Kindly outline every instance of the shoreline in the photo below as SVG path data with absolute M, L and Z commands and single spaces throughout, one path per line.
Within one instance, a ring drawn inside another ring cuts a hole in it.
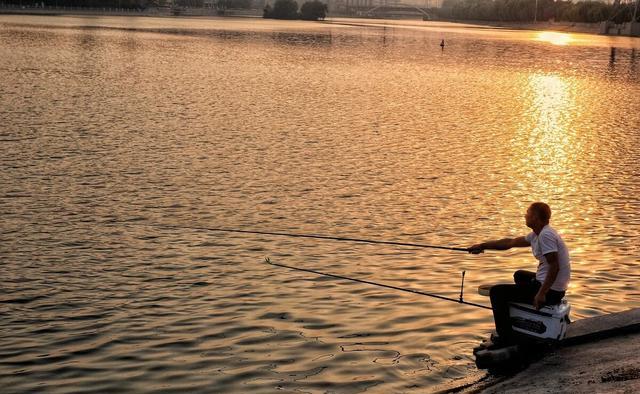
M 495 375 L 489 372 L 485 377 L 469 384 L 460 384 L 456 386 L 450 386 L 447 392 L 500 394 L 512 392 L 517 393 L 525 391 L 535 393 L 556 392 L 560 386 L 563 392 L 580 393 L 602 392 L 611 391 L 636 392 L 640 391 L 640 368 L 635 366 L 640 366 L 640 307 L 624 311 L 580 319 L 570 324 L 567 334 L 563 340 L 540 358 L 536 355 L 524 355 L 513 359 L 516 363 L 528 358 L 522 369 L 503 375 Z
M 9 7 L 0 9 L 0 15 L 30 15 L 53 16 L 124 16 L 141 17 L 202 18 L 252 18 L 261 17 L 261 10 L 228 10 L 225 15 L 219 15 L 215 9 L 195 9 L 189 10 L 179 15 L 174 15 L 169 9 L 157 9 L 137 10 L 133 9 L 85 8 L 81 7 L 57 8 L 30 8 Z M 533 23 L 448 19 L 439 19 L 432 22 L 444 22 L 461 24 L 518 30 L 547 31 L 553 31 L 566 33 L 599 34 L 601 23 L 544 22 Z M 366 20 L 386 20 L 377 18 L 370 18 L 345 15 L 329 15 L 327 19 L 338 18 L 352 18 Z M 422 19 L 414 19 L 420 21 Z M 397 20 L 392 18 L 388 19 Z
M 632 333 L 626 335 L 559 349 L 549 354 L 520 372 L 489 385 L 476 385 L 456 391 L 462 393 L 480 393 L 484 394 L 515 393 L 526 391 L 533 393 L 544 393 L 557 391 L 560 386 L 564 392 L 581 393 L 604 392 L 640 392 L 640 337 L 640 333 Z
M 585 23 L 563 22 L 539 22 L 535 23 L 519 22 L 482 21 L 472 20 L 468 21 L 458 20 L 449 20 L 446 22 L 461 23 L 480 26 L 488 26 L 492 27 L 519 30 L 546 31 L 553 31 L 567 33 L 594 34 L 598 35 L 600 31 L 601 23 Z

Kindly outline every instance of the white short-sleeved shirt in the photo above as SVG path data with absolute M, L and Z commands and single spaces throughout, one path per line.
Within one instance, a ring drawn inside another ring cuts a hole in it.
M 552 290 L 561 291 L 565 291 L 569 285 L 571 267 L 570 264 L 570 258 L 567 247 L 558 233 L 547 224 L 541 231 L 539 235 L 534 232 L 529 233 L 525 238 L 531 245 L 533 255 L 538 259 L 539 263 L 536 274 L 536 280 L 543 283 L 549 270 L 549 266 L 544 255 L 553 252 L 557 252 L 558 256 L 559 270 L 557 277 L 551 287 Z

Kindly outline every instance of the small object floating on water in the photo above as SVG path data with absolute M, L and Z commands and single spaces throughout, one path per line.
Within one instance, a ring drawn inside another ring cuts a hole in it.
M 444 39 L 442 39 L 440 45 L 443 50 L 445 46 L 445 42 Z

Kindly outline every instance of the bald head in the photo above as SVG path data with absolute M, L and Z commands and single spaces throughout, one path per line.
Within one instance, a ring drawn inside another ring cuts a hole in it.
M 529 209 L 534 216 L 542 223 L 545 225 L 549 223 L 551 215 L 551 210 L 548 204 L 541 202 L 535 202 L 530 205 Z

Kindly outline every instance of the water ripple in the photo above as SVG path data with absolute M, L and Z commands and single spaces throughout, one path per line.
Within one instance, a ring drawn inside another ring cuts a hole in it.
M 0 202 L 3 218 L 0 228 L 0 383 L 7 392 L 255 392 L 424 392 L 445 381 L 475 374 L 471 350 L 493 326 L 487 311 L 332 278 L 313 276 L 264 264 L 265 256 L 282 263 L 458 298 L 461 272 L 466 271 L 465 300 L 486 303 L 474 290 L 481 283 L 507 281 L 516 268 L 535 268 L 527 251 L 474 256 L 413 248 L 399 248 L 189 230 L 188 226 L 244 228 L 463 246 L 485 239 L 526 233 L 521 214 L 531 200 L 549 200 L 554 208 L 553 221 L 571 247 L 574 277 L 569 293 L 574 319 L 623 310 L 638 304 L 639 200 L 640 115 L 637 110 L 639 40 L 576 35 L 576 44 L 560 48 L 536 40 L 533 33 L 420 22 L 338 20 L 322 23 L 232 19 L 0 16 L 1 140 Z M 443 52 L 438 45 L 444 35 L 449 44 Z

